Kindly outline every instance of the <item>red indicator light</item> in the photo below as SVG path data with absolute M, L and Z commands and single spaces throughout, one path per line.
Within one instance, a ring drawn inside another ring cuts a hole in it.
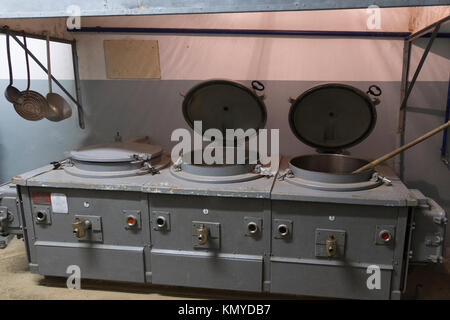
M 380 238 L 384 241 L 387 242 L 391 240 L 391 234 L 389 232 L 385 231 L 384 231 L 380 234 Z
M 135 218 L 130 216 L 131 217 L 127 217 L 127 222 L 128 226 L 130 226 L 131 227 L 136 225 L 136 220 Z

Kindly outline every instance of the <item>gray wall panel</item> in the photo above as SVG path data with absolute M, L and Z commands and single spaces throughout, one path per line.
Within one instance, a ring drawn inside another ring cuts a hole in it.
M 173 130 L 179 128 L 188 128 L 182 114 L 181 107 L 183 99 L 179 94 L 180 90 L 185 92 L 200 81 L 196 80 L 86 80 L 82 82 L 83 95 L 87 106 L 87 128 L 91 129 L 85 142 L 109 141 L 118 131 L 125 137 L 136 135 L 149 135 L 153 141 L 169 149 L 176 143 L 170 141 L 170 137 Z M 288 98 L 292 96 L 296 97 L 309 88 L 323 82 L 297 81 L 261 81 L 265 84 L 267 97 L 265 101 L 268 111 L 267 128 L 273 128 L 280 129 L 280 142 L 281 153 L 289 155 L 314 152 L 311 148 L 298 141 L 291 131 L 288 124 L 288 114 L 290 106 Z M 369 138 L 360 145 L 350 149 L 353 154 L 368 157 L 375 157 L 394 148 L 395 144 L 396 116 L 392 116 L 392 105 L 398 103 L 400 87 L 398 82 L 377 82 L 383 90 L 382 103 L 377 107 L 378 113 L 378 120 L 376 128 Z M 346 82 L 365 91 L 373 82 Z M 91 131 L 94 125 L 97 130 Z M 249 84 L 249 80 L 241 82 Z

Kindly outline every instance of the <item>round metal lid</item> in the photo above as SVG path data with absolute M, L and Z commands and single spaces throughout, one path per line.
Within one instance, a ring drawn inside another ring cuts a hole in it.
M 291 129 L 298 139 L 310 146 L 326 151 L 340 150 L 357 144 L 363 140 L 370 134 L 374 127 L 376 122 L 376 112 L 374 104 L 370 97 L 362 91 L 354 87 L 343 84 L 331 83 L 313 87 L 302 94 L 295 100 L 292 103 L 289 114 L 289 121 Z
M 149 159 L 157 157 L 162 153 L 162 149 L 160 146 L 143 143 L 127 142 L 112 142 L 112 143 L 96 145 L 81 148 L 77 150 L 69 152 L 69 157 L 75 160 L 81 161 L 98 162 L 127 162 L 132 161 L 135 157 L 135 155 L 144 155 Z
M 221 131 L 225 140 L 226 129 L 241 129 L 246 130 L 252 128 L 257 131 L 265 126 L 267 118 L 267 112 L 262 97 L 258 96 L 253 90 L 239 83 L 226 80 L 210 80 L 201 83 L 191 88 L 184 98 L 183 105 L 183 114 L 185 119 L 191 128 L 194 128 L 194 121 L 202 121 L 202 135 L 207 130 L 213 128 Z

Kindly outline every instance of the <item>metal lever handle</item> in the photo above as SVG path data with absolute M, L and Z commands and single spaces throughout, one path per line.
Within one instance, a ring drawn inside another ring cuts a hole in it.
M 78 218 L 76 218 L 72 224 L 73 233 L 77 238 L 81 238 L 85 237 L 87 230 L 91 229 L 92 228 L 92 224 L 90 220 L 82 220 Z
M 332 235 L 330 235 L 326 240 L 326 252 L 328 257 L 332 257 L 336 255 L 336 238 Z
M 206 228 L 204 224 L 202 224 L 197 230 L 197 236 L 198 244 L 201 245 L 205 245 L 208 240 L 208 233 L 209 233 L 207 228 Z

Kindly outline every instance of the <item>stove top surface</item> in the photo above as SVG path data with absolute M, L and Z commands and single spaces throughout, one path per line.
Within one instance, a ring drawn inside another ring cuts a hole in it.
M 397 177 L 392 169 L 384 165 L 375 168 L 379 175 L 390 180 L 392 184 L 381 183 L 377 186 L 363 190 L 338 190 L 343 184 L 336 184 L 334 190 L 320 190 L 306 186 L 309 181 L 301 181 L 295 177 L 281 179 L 277 178 L 271 193 L 271 199 L 278 200 L 306 201 L 317 202 L 349 203 L 367 205 L 400 206 L 415 206 L 417 202 L 415 198 L 401 180 Z M 283 174 L 289 167 L 289 162 L 291 158 L 284 157 L 280 165 L 279 176 Z
M 318 190 L 295 184 L 286 180 L 279 180 L 278 176 L 288 169 L 290 157 L 281 159 L 280 168 L 277 176 L 267 177 L 263 176 L 257 179 L 242 182 L 224 183 L 195 182 L 177 177 L 171 172 L 172 166 L 166 167 L 154 175 L 148 174 L 130 177 L 112 178 L 89 178 L 73 176 L 61 169 L 53 170 L 53 165 L 48 165 L 14 177 L 12 182 L 18 185 L 26 186 L 87 189 L 117 191 L 131 191 L 160 194 L 172 194 L 202 196 L 237 197 L 242 198 L 263 198 L 277 200 L 284 200 L 318 202 L 346 203 L 368 205 L 395 206 L 399 207 L 417 205 L 417 201 L 410 191 L 388 166 L 375 167 L 378 173 L 392 181 L 392 185 L 383 184 L 367 190 L 347 191 L 330 191 Z
M 26 186 L 87 189 L 99 190 L 122 191 L 132 191 L 150 193 L 173 194 L 209 196 L 234 197 L 247 198 L 270 198 L 270 193 L 275 179 L 275 175 L 269 177 L 263 176 L 249 181 L 233 182 L 228 183 L 221 181 L 220 183 L 200 182 L 194 182 L 179 177 L 173 174 L 171 165 L 164 168 L 154 175 L 150 174 L 122 177 L 113 177 L 103 178 L 75 176 L 66 172 L 64 169 L 53 169 L 53 165 L 48 165 L 20 175 L 13 178 L 13 182 L 19 185 Z

